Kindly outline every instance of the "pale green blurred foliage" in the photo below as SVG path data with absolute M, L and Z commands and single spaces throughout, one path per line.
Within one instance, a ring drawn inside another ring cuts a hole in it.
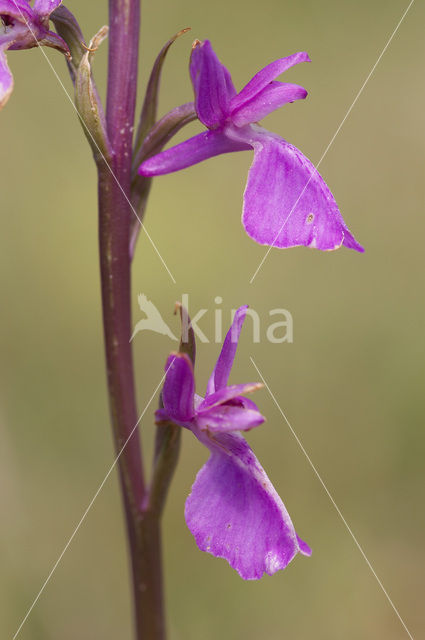
M 423 512 L 424 246 L 423 189 L 423 5 L 413 6 L 321 166 L 349 227 L 366 249 L 364 256 L 345 250 L 329 254 L 302 249 L 273 250 L 252 286 L 248 282 L 265 252 L 244 234 L 239 217 L 250 153 L 225 156 L 155 181 L 145 224 L 178 282 L 174 286 L 142 233 L 134 268 L 134 316 L 138 321 L 137 293 L 142 292 L 154 301 L 175 333 L 179 325 L 172 315 L 174 300 L 189 291 L 194 309 L 214 306 L 214 297 L 220 295 L 226 323 L 230 309 L 247 302 L 266 318 L 270 308 L 288 308 L 294 316 L 294 344 L 252 345 L 248 323 L 231 380 L 239 382 L 258 379 L 248 357 L 253 356 L 414 636 L 424 633 Z M 0 117 L 1 151 L 1 234 L 0 505 L 2 516 L 0 535 L 0 636 L 11 638 L 113 460 L 105 390 L 97 254 L 95 168 L 72 107 L 39 50 L 8 54 L 16 89 Z M 406 638 L 403 629 L 265 389 L 255 397 L 268 422 L 248 437 L 288 508 L 299 533 L 313 547 L 312 559 L 297 557 L 286 571 L 256 583 L 245 583 L 224 563 L 198 551 L 183 521 L 184 500 L 207 453 L 185 432 L 182 454 L 165 515 L 164 536 L 168 615 L 171 640 L 308 639 Z M 308 100 L 284 107 L 264 122 L 317 162 L 403 12 L 408 2 L 264 1 L 203 2 L 158 0 L 144 3 L 140 78 L 144 83 L 156 53 L 168 37 L 186 25 L 194 30 L 174 44 L 165 66 L 161 113 L 192 98 L 187 69 L 191 39 L 209 37 L 239 89 L 259 68 L 276 58 L 306 49 L 314 62 L 291 69 L 286 78 L 309 89 Z M 129 639 L 131 621 L 125 541 L 115 472 L 107 483 L 21 633 L 21 639 Z M 141 410 L 161 378 L 165 356 L 175 345 L 164 336 L 140 334 L 134 339 Z M 106 1 L 69 1 L 89 39 L 107 19 Z M 198 347 L 197 375 L 201 394 L 219 347 L 213 344 Z M 68 91 L 72 91 L 65 64 L 57 52 L 46 52 Z M 103 89 L 107 48 L 104 44 L 95 61 L 96 80 Z M 142 423 L 148 456 L 151 448 L 154 401 Z M 201 325 L 211 336 L 213 313 Z M 200 130 L 195 124 L 182 135 Z

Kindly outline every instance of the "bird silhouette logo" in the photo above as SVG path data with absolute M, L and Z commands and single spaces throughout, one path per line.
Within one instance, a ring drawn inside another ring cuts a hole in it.
M 173 333 L 163 319 L 160 313 L 154 304 L 143 294 L 138 294 L 138 304 L 141 311 L 147 316 L 136 323 L 130 341 L 130 343 L 139 332 L 149 330 L 166 336 L 175 341 L 179 341 Z

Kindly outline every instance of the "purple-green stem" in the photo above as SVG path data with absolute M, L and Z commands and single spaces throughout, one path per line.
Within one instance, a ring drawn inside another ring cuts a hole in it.
M 101 160 L 98 164 L 99 186 L 99 236 L 102 301 L 108 387 L 115 448 L 118 455 L 134 428 L 133 433 L 119 459 L 119 471 L 127 528 L 133 587 L 136 633 L 137 640 L 165 640 L 165 630 L 163 606 L 160 528 L 160 511 L 149 507 L 149 495 L 145 485 L 139 434 L 135 427 L 138 420 L 132 351 L 130 342 L 131 330 L 131 261 L 129 247 L 131 222 L 133 214 L 130 208 L 132 147 L 136 94 L 140 20 L 140 0 L 109 0 L 109 13 L 110 19 L 108 81 L 106 119 L 108 135 L 112 151 L 111 171 Z

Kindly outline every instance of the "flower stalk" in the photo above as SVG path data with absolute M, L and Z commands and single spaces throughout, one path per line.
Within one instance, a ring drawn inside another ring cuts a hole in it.
M 145 485 L 140 440 L 137 428 L 138 415 L 136 402 L 133 360 L 130 338 L 131 334 L 131 261 L 129 247 L 132 213 L 130 204 L 131 190 L 132 144 L 136 97 L 140 18 L 140 0 L 109 0 L 110 25 L 106 128 L 111 151 L 110 167 L 101 159 L 97 162 L 98 170 L 99 213 L 99 238 L 102 302 L 108 389 L 115 447 L 119 460 L 119 470 L 131 560 L 136 632 L 136 640 L 162 640 L 165 636 L 162 589 L 161 547 L 159 518 L 149 508 Z

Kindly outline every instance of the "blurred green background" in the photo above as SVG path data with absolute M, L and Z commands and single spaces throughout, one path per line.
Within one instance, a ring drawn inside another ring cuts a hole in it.
M 231 380 L 238 382 L 259 379 L 248 357 L 254 358 L 414 637 L 424 634 L 424 370 L 423 62 L 422 26 L 425 8 L 417 1 L 411 9 L 319 169 L 334 193 L 349 227 L 367 250 L 363 256 L 347 250 L 327 254 L 305 249 L 273 250 L 252 285 L 248 282 L 266 251 L 246 237 L 239 220 L 250 153 L 227 155 L 155 181 L 145 223 L 178 283 L 174 286 L 145 237 L 141 236 L 134 268 L 134 320 L 141 318 L 136 295 L 142 292 L 152 299 L 176 333 L 179 325 L 172 315 L 174 301 L 188 291 L 192 313 L 203 306 L 211 310 L 200 324 L 207 335 L 213 335 L 215 296 L 222 296 L 223 324 L 227 326 L 231 309 L 248 302 L 262 316 L 262 343 L 253 345 L 248 320 Z M 97 250 L 95 171 L 88 146 L 69 101 L 42 55 L 36 50 L 8 54 L 16 89 L 0 117 L 1 150 L 0 391 L 0 567 L 0 637 L 11 638 L 111 464 L 113 457 L 104 380 Z M 290 512 L 298 532 L 314 548 L 311 560 L 299 556 L 285 571 L 257 582 L 244 582 L 224 563 L 198 551 L 183 519 L 184 500 L 206 453 L 189 433 L 184 433 L 182 454 L 164 519 L 164 547 L 170 640 L 255 639 L 404 639 L 407 635 L 267 391 L 255 397 L 268 422 L 248 437 Z M 156 0 L 143 5 L 140 95 L 155 55 L 168 36 L 189 25 L 194 30 L 175 44 L 165 65 L 160 113 L 192 98 L 187 68 L 192 39 L 209 37 L 239 88 L 268 61 L 306 49 L 314 63 L 293 68 L 284 79 L 306 86 L 310 96 L 267 117 L 265 124 L 297 146 L 317 163 L 405 9 L 408 1 L 347 2 L 220 0 L 213 3 Z M 112 474 L 22 630 L 21 639 L 131 639 L 131 619 L 126 550 L 116 473 Z M 163 335 L 138 334 L 135 343 L 140 408 L 144 408 L 161 377 L 166 355 L 175 345 Z M 294 317 L 294 344 L 271 345 L 264 339 L 269 309 L 286 307 Z M 69 0 L 88 38 L 107 21 L 106 1 Z M 198 346 L 198 390 L 201 394 L 219 348 L 213 343 Z M 68 91 L 72 91 L 64 61 L 57 52 L 45 51 Z M 150 458 L 155 401 L 142 422 L 146 453 Z M 96 80 L 103 89 L 107 48 L 104 44 L 95 61 Z M 195 123 L 183 136 L 201 129 Z

